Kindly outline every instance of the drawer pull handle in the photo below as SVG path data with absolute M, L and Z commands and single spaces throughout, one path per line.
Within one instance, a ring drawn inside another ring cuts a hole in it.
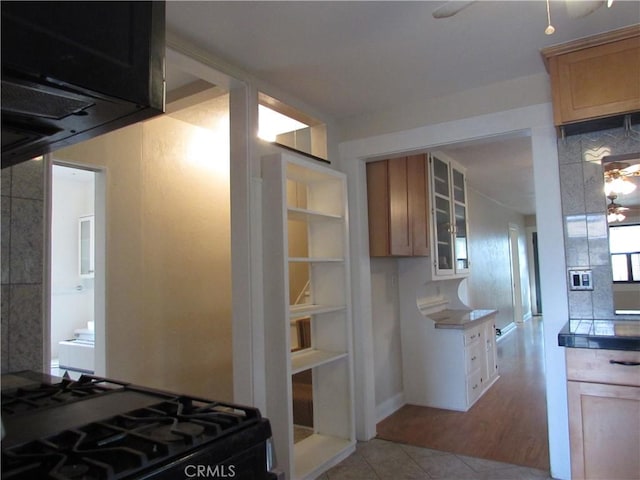
M 628 361 L 624 361 L 610 360 L 609 363 L 614 365 L 631 366 L 640 366 L 640 362 Z
M 475 361 L 477 357 L 475 356 L 474 355 L 471 359 L 471 361 Z

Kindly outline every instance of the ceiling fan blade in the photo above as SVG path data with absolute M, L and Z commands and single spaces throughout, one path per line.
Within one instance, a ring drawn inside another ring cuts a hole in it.
M 620 170 L 623 175 L 636 175 L 640 174 L 640 164 L 636 164 L 628 166 Z
M 476 2 L 478 0 L 473 0 L 471 1 L 448 1 L 441 6 L 436 9 L 431 13 L 434 18 L 447 18 L 452 16 L 458 13 L 465 8 Z
M 566 6 L 567 12 L 570 18 L 580 18 L 585 17 L 589 15 L 601 7 L 606 3 L 605 1 L 583 0 L 566 0 Z

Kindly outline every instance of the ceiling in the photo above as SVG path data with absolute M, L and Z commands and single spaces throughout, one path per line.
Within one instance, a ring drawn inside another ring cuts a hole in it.
M 545 72 L 540 48 L 640 22 L 640 2 L 616 0 L 611 8 L 602 7 L 586 17 L 572 19 L 567 12 L 565 0 L 550 1 L 551 23 L 557 28 L 554 35 L 546 36 L 546 1 L 477 1 L 451 18 L 434 19 L 431 12 L 446 2 L 438 1 L 308 1 L 264 2 L 167 1 L 167 26 L 170 31 L 293 96 L 337 120 L 385 110 L 420 97 L 439 97 L 501 81 Z M 534 213 L 531 148 L 526 136 L 447 150 L 468 167 L 471 187 L 524 214 Z M 187 81 L 168 69 L 168 83 Z M 579 5 L 603 3 L 578 1 Z

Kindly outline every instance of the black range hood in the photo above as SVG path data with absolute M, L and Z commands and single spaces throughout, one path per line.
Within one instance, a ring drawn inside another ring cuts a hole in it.
M 81 1 L 63 2 L 5 1 L 1 3 L 2 20 L 2 86 L 1 90 L 2 124 L 2 164 L 3 168 L 157 115 L 164 112 L 165 2 L 124 1 L 106 2 Z

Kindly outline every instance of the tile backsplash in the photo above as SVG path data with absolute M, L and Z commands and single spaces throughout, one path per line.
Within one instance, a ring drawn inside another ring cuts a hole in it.
M 607 202 L 603 189 L 603 171 L 600 161 L 605 156 L 640 152 L 640 125 L 633 125 L 629 128 L 620 128 L 571 136 L 558 140 L 558 149 L 566 263 L 567 270 L 590 268 L 593 273 L 593 291 L 568 291 L 569 311 L 570 318 L 577 319 L 612 318 L 614 314 L 611 269 L 608 240 Z
M 1 365 L 2 373 L 29 369 L 39 371 L 43 369 L 43 316 L 44 294 L 43 275 L 45 236 L 45 217 L 44 204 L 45 190 L 44 160 L 35 159 L 1 170 L 1 235 L 1 332 Z

